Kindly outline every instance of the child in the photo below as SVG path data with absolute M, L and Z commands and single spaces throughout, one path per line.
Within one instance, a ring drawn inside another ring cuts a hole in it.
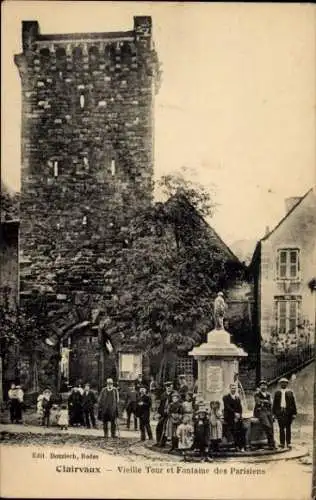
M 210 403 L 210 411 L 209 415 L 210 427 L 210 449 L 217 452 L 219 449 L 219 443 L 221 442 L 223 434 L 222 421 L 222 413 L 220 409 L 220 401 L 214 401 Z
M 188 392 L 185 396 L 185 400 L 182 404 L 183 412 L 184 415 L 188 417 L 188 422 L 191 423 L 192 423 L 193 417 L 193 408 L 192 395 L 189 393 Z
M 58 414 L 58 425 L 61 429 L 62 430 L 66 430 L 68 429 L 69 421 L 68 411 L 67 404 L 62 404 Z
M 170 452 L 178 447 L 177 428 L 180 424 L 182 420 L 183 412 L 182 404 L 180 400 L 180 395 L 175 391 L 172 395 L 171 403 L 169 407 L 169 414 L 167 424 L 167 437 L 171 439 L 171 448 Z
M 202 461 L 207 460 L 206 448 L 208 448 L 209 440 L 209 421 L 207 417 L 207 411 L 204 406 L 200 406 L 199 410 L 197 412 L 194 425 L 194 441 L 193 448 L 199 450 Z
M 193 439 L 194 431 L 193 427 L 190 422 L 191 422 L 191 420 L 189 416 L 184 414 L 182 423 L 177 427 L 176 433 L 178 440 L 178 449 L 182 451 L 183 456 L 185 456 L 185 452 L 191 449 L 193 444 Z

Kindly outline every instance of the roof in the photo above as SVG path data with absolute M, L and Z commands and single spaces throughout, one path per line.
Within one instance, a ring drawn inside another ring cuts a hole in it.
M 233 261 L 238 262 L 241 266 L 243 265 L 239 259 L 222 239 L 214 229 L 203 217 L 184 194 L 174 194 L 167 200 L 166 205 L 172 203 L 172 201 L 179 203 L 183 203 L 197 216 L 204 226 L 208 232 L 209 236 L 215 237 L 222 246 L 223 246 L 227 253 Z
M 313 191 L 313 188 L 310 188 L 298 201 L 286 214 L 273 229 L 264 236 L 260 241 L 264 241 L 268 239 L 277 229 L 296 209 L 309 194 L 309 193 Z
M 249 265 L 250 269 L 254 267 L 258 258 L 260 258 L 261 250 L 261 242 L 266 241 L 283 223 L 297 208 L 309 194 L 313 191 L 313 187 L 312 187 L 301 197 L 300 198 L 278 223 L 276 226 L 263 237 L 258 241 L 253 254 L 251 262 Z

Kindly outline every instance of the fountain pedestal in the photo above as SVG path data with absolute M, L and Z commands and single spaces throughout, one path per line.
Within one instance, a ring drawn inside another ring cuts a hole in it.
M 205 402 L 216 401 L 222 402 L 223 395 L 227 393 L 230 384 L 234 382 L 234 376 L 239 370 L 239 360 L 248 355 L 245 351 L 231 342 L 230 335 L 226 330 L 215 329 L 208 333 L 208 337 L 207 342 L 193 349 L 189 354 L 197 360 L 198 364 L 198 395 L 202 397 Z

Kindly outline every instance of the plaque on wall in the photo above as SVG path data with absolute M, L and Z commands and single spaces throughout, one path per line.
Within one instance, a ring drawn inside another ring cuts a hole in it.
M 206 378 L 206 390 L 209 392 L 222 392 L 223 390 L 223 372 L 221 367 L 219 366 L 209 366 L 207 367 Z

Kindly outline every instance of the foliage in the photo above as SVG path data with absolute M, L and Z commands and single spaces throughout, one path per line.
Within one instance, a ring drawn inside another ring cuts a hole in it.
M 18 219 L 19 215 L 19 193 L 11 193 L 2 182 L 1 189 L 0 197 L 1 213 L 1 220 L 11 220 Z
M 183 167 L 180 170 L 170 174 L 162 176 L 157 182 L 157 186 L 167 198 L 174 196 L 184 196 L 199 213 L 204 216 L 212 216 L 214 212 L 216 205 L 212 198 L 212 194 L 201 184 L 190 179 L 188 173 L 189 168 Z
M 218 241 L 209 237 L 208 226 L 185 197 L 177 195 L 164 205 L 158 204 L 147 212 L 140 215 L 131 222 L 128 229 L 129 239 L 128 244 L 119 254 L 121 284 L 117 288 L 117 293 L 111 303 L 107 305 L 107 318 L 106 329 L 116 345 L 126 342 L 131 342 L 139 345 L 148 353 L 152 373 L 162 380 L 174 378 L 177 355 L 186 353 L 204 340 L 206 332 L 212 328 L 212 300 L 219 289 L 225 290 L 240 274 L 240 264 L 230 260 L 224 250 L 218 247 Z
M 45 378 L 49 380 L 50 376 L 54 377 L 56 374 L 56 368 L 57 360 L 54 352 L 46 346 L 45 340 L 47 336 L 47 329 L 48 325 L 47 314 L 47 304 L 44 296 L 37 294 L 22 305 L 16 305 L 11 308 L 7 299 L 4 303 L 0 310 L 1 355 L 5 362 L 12 346 L 17 346 L 20 353 L 20 359 L 28 359 L 31 373 L 29 374 L 33 387 L 38 385 L 39 360 L 44 360 L 44 364 L 42 367 L 42 373 L 45 372 Z

